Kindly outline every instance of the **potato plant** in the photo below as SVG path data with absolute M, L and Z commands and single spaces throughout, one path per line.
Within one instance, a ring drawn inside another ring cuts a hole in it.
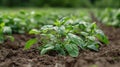
M 82 20 L 85 19 L 83 20 L 88 20 L 89 22 L 90 18 L 89 18 L 84 14 L 86 13 L 79 13 L 79 11 L 76 11 L 76 13 L 72 12 L 74 11 L 66 10 L 66 12 L 64 12 L 60 10 L 58 11 L 60 12 L 54 12 L 50 10 L 43 11 L 37 12 L 31 11 L 33 12 L 27 12 L 23 10 L 19 11 L 21 12 L 11 14 L 1 13 L 0 14 L 0 23 L 5 25 L 3 27 L 2 25 L 1 31 L 2 29 L 1 38 L 0 37 L 1 41 L 6 39 L 4 37 L 3 33 L 4 34 L 22 34 L 30 32 L 28 31 L 34 28 L 36 29 L 40 29 L 43 25 L 54 24 L 54 21 L 55 23 L 56 19 L 59 19 L 65 16 L 68 16 L 72 18 L 81 17 L 80 19 Z
M 0 23 L 0 43 L 3 43 L 4 39 L 3 32 L 4 23 Z
M 40 13 L 30 12 L 20 11 L 19 13 L 14 15 L 14 14 L 9 15 L 3 14 L 5 15 L 0 15 L 0 43 L 3 43 L 6 38 L 10 38 L 13 42 L 14 38 L 11 36 L 8 35 L 16 33 L 21 34 L 25 33 L 29 31 L 29 32 L 30 34 L 34 34 L 38 37 L 29 40 L 29 41 L 26 42 L 25 49 L 30 49 L 30 47 L 34 44 L 38 42 L 41 43 L 39 47 L 38 46 L 38 50 L 40 50 L 40 54 L 43 55 L 50 52 L 51 51 L 56 51 L 58 54 L 63 55 L 69 55 L 73 57 L 77 57 L 79 54 L 79 50 L 85 50 L 87 49 L 97 51 L 99 50 L 99 45 L 101 42 L 105 44 L 108 44 L 109 41 L 108 40 L 104 33 L 97 27 L 95 23 L 90 23 L 91 19 L 83 13 L 80 14 L 77 10 L 76 13 L 72 12 L 64 13 L 62 12 L 58 13 L 60 12 L 43 13 L 45 12 Z M 81 21 L 84 20 L 86 21 Z M 28 30 L 32 30 L 30 31 Z M 65 16 L 67 17 L 64 17 Z M 62 18 L 63 17 L 65 18 Z M 59 20 L 56 20 L 57 19 Z
M 73 17 L 77 18 L 75 17 L 82 17 L 79 19 L 83 20 L 87 20 L 86 21 L 92 20 L 90 18 L 86 16 L 86 13 L 80 12 L 76 10 L 76 13 L 72 12 L 74 11 L 66 10 L 65 14 L 63 11 L 55 12 L 47 10 L 47 11 L 36 12 L 32 11 L 31 12 L 27 12 L 23 10 L 21 10 L 21 11 L 15 14 L 0 14 L 0 22 L 4 22 L 6 24 L 4 25 L 12 29 L 12 33 L 16 33 L 21 34 L 29 32 L 29 30 L 34 29 L 32 28 L 40 29 L 41 27 L 42 26 L 48 24 L 55 24 L 53 23 L 57 20 L 55 19 L 60 19 L 65 16 Z
M 100 21 L 101 19 L 101 22 L 109 26 L 120 27 L 120 9 L 113 9 L 107 8 L 107 9 L 100 11 L 97 12 L 97 16 L 99 19 Z
M 10 27 L 12 29 L 12 33 L 16 33 L 20 34 L 24 33 L 33 28 L 35 28 L 36 25 L 37 27 L 36 23 L 33 18 L 35 16 L 31 14 L 33 13 L 30 13 L 30 14 L 23 11 L 21 11 L 17 14 L 13 15 L 9 15 L 3 14 L 1 18 L 1 22 L 4 22 L 5 24 L 5 26 Z M 33 24 L 33 22 L 34 22 L 34 23 Z
M 49 52 L 50 51 L 56 51 L 58 54 L 63 55 L 69 55 L 73 57 L 77 57 L 79 54 L 79 50 L 85 50 L 87 49 L 97 51 L 99 50 L 99 46 L 100 42 L 105 43 L 103 44 L 108 44 L 109 42 L 107 38 L 103 32 L 103 31 L 98 28 L 95 23 L 86 22 L 78 19 L 76 18 L 70 18 L 66 17 L 60 20 L 58 20 L 51 25 L 46 25 L 42 26 L 40 30 L 34 29 L 33 29 L 28 33 L 37 35 L 37 37 L 29 40 L 30 41 L 27 41 L 25 45 L 25 49 L 30 49 L 31 46 L 36 43 L 39 42 L 41 43 L 39 47 L 38 46 L 38 50 L 40 50 L 40 54 L 43 55 Z
M 11 28 L 7 26 L 4 25 L 6 24 L 2 22 L 1 24 L 0 22 L 0 44 L 3 43 L 6 38 L 8 38 L 12 41 L 14 41 L 14 37 L 11 36 L 12 32 Z

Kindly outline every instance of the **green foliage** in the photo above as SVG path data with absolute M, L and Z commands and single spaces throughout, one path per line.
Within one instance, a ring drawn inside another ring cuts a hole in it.
M 99 29 L 95 23 L 91 23 L 90 24 L 91 20 L 89 16 L 85 11 L 81 12 L 78 10 L 65 10 L 65 8 L 63 12 L 63 10 L 55 10 L 57 11 L 49 10 L 44 10 L 40 12 L 36 12 L 36 14 L 34 11 L 30 12 L 21 11 L 18 13 L 14 15 L 15 14 L 9 14 L 11 15 L 5 14 L 1 14 L 0 17 L 0 43 L 3 43 L 5 39 L 6 38 L 10 38 L 11 41 L 14 41 L 14 38 L 11 36 L 4 36 L 7 35 L 16 33 L 21 34 L 28 32 L 30 33 L 28 34 L 35 34 L 36 36 L 36 38 L 31 39 L 26 42 L 24 49 L 26 49 L 26 50 L 31 48 L 33 44 L 37 44 L 41 46 L 38 47 L 38 50 L 40 50 L 40 54 L 43 55 L 52 51 L 54 51 L 61 55 L 69 55 L 73 57 L 77 57 L 79 55 L 79 51 L 81 50 L 85 50 L 87 49 L 97 51 L 99 50 L 99 43 L 101 42 L 105 44 L 108 44 L 109 42 L 107 38 L 103 32 Z M 119 15 L 117 15 L 117 18 L 119 18 Z M 37 43 L 38 41 L 40 44 Z M 85 21 L 82 21 L 83 20 Z
M 96 34 L 97 32 L 96 36 L 100 41 L 106 44 L 110 43 L 109 42 L 107 38 L 101 30 L 96 30 Z
M 77 45 L 75 44 L 67 44 L 66 43 L 65 48 L 69 54 L 69 55 L 73 57 L 77 57 L 79 54 L 79 50 Z
M 54 46 L 50 44 L 46 44 L 48 45 L 43 46 L 41 51 L 40 54 L 42 55 L 51 50 L 54 49 Z
M 27 42 L 25 45 L 25 49 L 30 49 L 31 46 L 37 42 L 37 39 L 31 39 L 28 41 Z
M 5 23 L 4 32 L 9 33 L 9 34 L 12 33 L 17 33 L 21 34 L 25 33 L 34 28 L 40 29 L 41 27 L 42 26 L 46 24 L 53 24 L 56 20 L 57 19 L 62 18 L 60 17 L 68 16 L 73 17 L 71 16 L 78 17 L 82 17 L 84 18 L 80 18 L 88 21 L 92 20 L 91 19 L 87 17 L 86 19 L 86 15 L 87 16 L 84 12 L 79 13 L 81 12 L 78 12 L 78 10 L 74 10 L 77 12 L 75 13 L 71 10 L 66 10 L 66 12 L 64 12 L 60 10 L 57 10 L 60 12 L 53 12 L 53 10 L 45 10 L 38 13 L 39 12 L 33 12 L 35 11 L 30 12 L 26 12 L 22 10 L 23 11 L 19 11 L 21 12 L 14 14 L 16 15 L 12 14 L 2 14 L 0 17 L 0 21 Z
M 33 35 L 34 34 L 41 36 L 36 38 L 42 43 L 42 46 L 39 47 L 39 49 L 41 53 L 41 55 L 42 55 L 50 51 L 55 51 L 59 53 L 57 54 L 66 55 L 68 54 L 73 57 L 77 57 L 79 54 L 79 50 L 84 49 L 82 50 L 88 49 L 98 51 L 99 47 L 99 41 L 104 42 L 102 43 L 108 44 L 108 40 L 107 38 L 101 30 L 97 28 L 96 24 L 94 23 L 85 22 L 77 19 L 68 18 L 64 18 L 60 20 L 58 20 L 51 25 L 46 25 L 42 26 L 40 30 L 38 30 L 34 29 L 30 31 Z M 28 45 L 30 45 L 27 43 L 31 41 L 29 41 L 25 44 Z M 99 30 L 100 32 L 97 31 Z M 101 39 L 102 38 L 104 39 Z
M 2 43 L 6 38 L 7 36 L 8 39 L 7 35 L 14 34 L 22 34 L 30 32 L 28 33 L 32 34 L 36 33 L 37 34 L 41 32 L 35 29 L 40 29 L 41 27 L 42 26 L 48 24 L 55 24 L 53 23 L 57 20 L 55 19 L 59 19 L 65 16 L 70 16 L 68 17 L 74 18 L 81 17 L 80 19 L 82 20 L 91 21 L 90 17 L 88 16 L 87 15 L 87 14 L 83 12 L 79 12 L 79 10 L 77 10 L 77 9 L 73 11 L 72 9 L 65 9 L 64 8 L 65 12 L 61 9 L 59 9 L 55 8 L 57 9 L 53 9 L 47 10 L 48 9 L 41 10 L 37 12 L 32 11 L 32 12 L 30 11 L 26 12 L 28 11 L 21 10 L 20 12 L 16 13 L 8 13 L 10 14 L 6 13 L 0 13 L 0 24 L 1 24 L 0 28 L 1 26 L 0 33 L 1 31 L 0 36 L 1 36 L 0 39 Z M 14 38 L 13 40 L 12 36 L 9 37 L 13 42 Z M 59 30 L 59 32 L 61 31 L 63 30 Z M 76 13 L 73 12 L 76 11 Z M 6 35 L 6 37 L 4 36 Z M 54 11 L 55 10 L 57 11 Z M 57 28 L 56 29 L 57 31 Z M 32 29 L 34 30 L 31 30 Z
M 107 9 L 100 11 L 97 12 L 97 16 L 102 22 L 103 23 L 109 26 L 120 27 L 120 9 L 113 9 L 107 8 Z
M 4 36 L 3 33 L 4 35 L 3 30 L 5 24 L 4 23 L 0 23 L 0 43 L 3 43 L 4 39 Z
M 9 35 L 13 32 L 11 32 L 11 28 L 4 25 L 6 24 L 2 22 L 1 24 L 0 22 L 0 43 L 3 43 L 6 38 L 11 39 L 9 40 L 14 41 L 14 37 L 13 37 Z M 6 33 L 6 37 L 5 35 Z

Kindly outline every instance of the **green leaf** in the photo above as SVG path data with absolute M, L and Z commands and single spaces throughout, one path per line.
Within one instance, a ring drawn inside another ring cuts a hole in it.
M 69 33 L 71 31 L 73 31 L 73 26 L 71 25 L 66 25 L 68 26 L 64 26 L 66 27 L 66 31 L 64 32 Z
M 78 36 L 71 33 L 68 34 L 68 39 L 71 41 L 76 44 L 83 49 L 84 49 L 84 41 L 79 37 Z
M 26 49 L 30 49 L 32 45 L 36 43 L 37 41 L 36 37 L 35 39 L 31 39 L 28 41 L 26 43 L 24 48 Z
M 57 20 L 57 21 L 53 23 L 57 26 L 60 26 L 60 21 Z
M 91 24 L 90 23 L 90 27 L 87 27 L 91 29 L 91 34 L 94 34 L 95 30 L 97 27 L 95 23 L 95 22 Z
M 88 39 L 92 41 L 95 41 L 96 40 L 95 36 L 87 36 Z
M 98 51 L 99 46 L 97 42 L 95 42 L 91 41 L 93 42 L 88 42 L 87 44 L 87 48 L 97 51 Z
M 96 23 L 95 22 L 91 24 L 90 27 L 93 31 L 96 27 L 97 29 Z
M 44 46 L 41 50 L 40 54 L 43 55 L 47 52 L 55 48 L 53 47 L 55 46 L 48 44 Z
M 109 44 L 109 40 L 108 39 L 101 30 L 96 30 L 96 37 L 102 42 L 106 44 Z
M 46 25 L 42 27 L 41 26 L 41 30 L 49 30 L 54 29 L 53 25 Z
M 54 28 L 58 34 L 65 35 L 65 26 L 62 26 L 58 27 L 54 27 Z
M 50 40 L 54 42 L 57 42 L 57 37 L 56 39 L 55 35 L 49 34 Z
M 33 29 L 29 31 L 29 34 L 39 34 L 40 32 L 40 31 L 36 29 Z
M 78 45 L 72 44 L 67 44 L 66 43 L 65 48 L 69 54 L 69 55 L 73 57 L 77 57 L 79 54 L 79 50 L 77 46 Z
M 5 25 L 5 23 L 0 23 L 0 28 L 3 28 Z
M 89 33 L 81 31 L 80 34 L 84 36 L 88 36 L 89 34 Z
M 85 30 L 88 26 L 86 22 L 82 21 L 79 21 L 79 27 L 81 30 Z
M 55 49 L 59 54 L 63 55 L 67 55 L 66 54 L 64 50 L 64 47 L 62 47 L 62 44 L 57 44 L 55 45 Z
M 70 19 L 67 17 L 65 17 L 60 20 L 61 23 L 59 24 L 63 25 Z
M 54 30 L 54 26 L 52 25 L 46 25 L 42 27 L 41 26 L 41 30 L 43 33 L 47 33 L 49 31 Z
M 69 19 L 68 17 L 66 17 L 62 18 L 59 22 L 58 19 L 54 24 L 57 26 L 61 26 L 65 24 Z
M 12 32 L 12 31 L 11 27 L 6 26 L 3 28 L 3 32 L 6 33 L 11 34 Z

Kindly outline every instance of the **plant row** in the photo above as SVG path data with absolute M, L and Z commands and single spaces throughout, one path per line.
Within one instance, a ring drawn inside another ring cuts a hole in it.
M 55 12 L 49 12 L 49 10 L 45 12 L 30 12 L 20 11 L 19 13 L 15 14 L 0 14 L 0 43 L 2 43 L 6 40 L 4 39 L 10 38 L 12 42 L 13 40 L 14 42 L 14 38 L 10 35 L 15 34 L 20 34 L 27 33 L 36 35 L 36 38 L 31 39 L 28 41 L 26 43 L 24 48 L 26 49 L 30 49 L 34 43 L 39 45 L 37 48 L 40 52 L 41 55 L 43 55 L 50 52 L 56 52 L 61 55 L 69 55 L 73 57 L 77 57 L 79 55 L 79 51 L 82 50 L 88 50 L 86 49 L 97 51 L 99 50 L 99 46 L 101 43 L 106 44 L 110 43 L 109 42 L 107 38 L 103 32 L 103 31 L 98 28 L 95 22 L 93 23 L 91 22 L 91 18 L 84 12 L 72 12 L 68 11 L 64 12 L 63 11 Z M 41 44 L 38 44 L 39 43 Z
M 104 10 L 97 11 L 96 15 L 99 20 L 104 24 L 109 26 L 120 27 L 120 9 L 112 9 L 108 8 Z

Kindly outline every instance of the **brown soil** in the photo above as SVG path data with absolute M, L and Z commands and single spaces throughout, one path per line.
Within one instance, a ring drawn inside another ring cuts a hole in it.
M 69 56 L 53 56 L 47 55 L 41 56 L 39 55 L 39 51 L 37 50 L 33 47 L 32 49 L 28 50 L 24 50 L 23 47 L 26 41 L 31 38 L 34 38 L 34 36 L 32 35 L 23 34 L 23 35 L 14 34 L 15 40 L 15 42 L 11 42 L 10 40 L 6 40 L 6 42 L 5 43 L 0 45 L 0 67 L 120 67 L 120 28 L 108 27 L 103 25 L 99 23 L 97 23 L 99 27 L 103 30 L 108 37 L 110 41 L 110 44 L 108 46 L 102 45 L 102 46 L 99 51 L 100 52 L 93 52 L 88 50 L 84 51 L 81 51 L 78 57 L 77 58 L 73 58 Z M 94 16 L 92 16 L 93 21 L 97 21 L 98 22 Z

